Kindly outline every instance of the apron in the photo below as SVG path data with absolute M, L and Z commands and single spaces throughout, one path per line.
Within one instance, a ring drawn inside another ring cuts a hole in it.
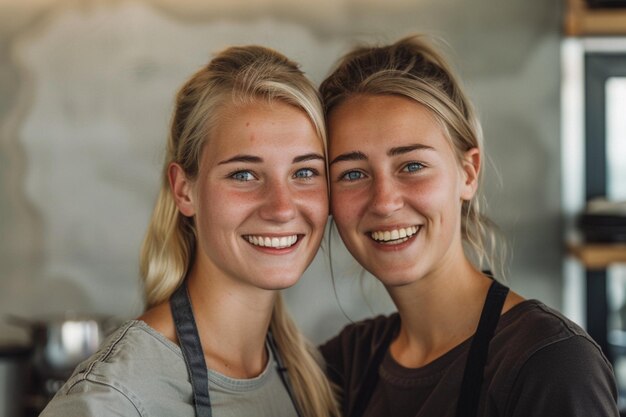
M 205 362 L 204 356 L 187 289 L 186 280 L 172 295 L 170 299 L 170 305 L 177 335 L 192 387 L 195 412 L 196 417 L 211 417 L 212 413 L 209 389 L 208 369 Z M 277 369 L 282 382 L 296 410 L 298 417 L 302 417 L 291 386 L 288 373 L 279 354 L 272 335 L 268 332 L 267 343 L 277 364 Z
M 477 415 L 485 366 L 487 359 L 489 344 L 493 336 L 500 317 L 504 302 L 509 291 L 507 287 L 494 280 L 488 291 L 476 332 L 473 337 L 469 350 L 457 405 L 456 417 L 476 417 Z M 387 350 L 383 348 L 378 350 L 375 354 L 360 390 L 356 397 L 355 408 L 351 415 L 356 416 L 362 416 L 373 393 L 377 383 L 379 369 Z M 390 333 L 389 340 L 381 346 L 389 346 L 394 335 Z

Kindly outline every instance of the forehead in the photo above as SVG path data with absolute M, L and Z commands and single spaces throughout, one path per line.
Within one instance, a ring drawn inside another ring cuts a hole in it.
M 229 103 L 222 106 L 215 124 L 205 145 L 205 153 L 218 156 L 226 153 L 241 152 L 266 152 L 278 150 L 282 153 L 298 152 L 299 149 L 309 149 L 313 148 L 321 152 L 323 148 L 322 140 L 318 136 L 311 120 L 304 111 L 292 105 L 277 100 L 271 101 L 255 100 L 249 103 L 241 104 Z
M 329 147 L 331 154 L 345 151 L 349 148 L 359 149 L 366 148 L 376 148 L 380 150 L 409 143 L 418 143 L 438 149 L 451 148 L 441 124 L 427 107 L 411 99 L 393 95 L 359 95 L 350 98 L 336 107 L 329 115 Z

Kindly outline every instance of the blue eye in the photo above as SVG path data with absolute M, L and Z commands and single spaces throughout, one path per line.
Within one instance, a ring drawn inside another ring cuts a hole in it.
M 417 162 L 412 162 L 405 165 L 402 171 L 405 172 L 416 172 L 421 170 L 426 167 L 422 164 Z
M 302 168 L 304 169 L 300 169 L 294 174 L 294 178 L 301 179 L 306 179 L 314 177 L 318 173 L 314 170 L 309 168 Z
M 364 174 L 362 172 L 358 171 L 348 171 L 341 175 L 341 180 L 351 181 L 355 181 L 364 178 Z
M 235 179 L 233 180 L 244 182 L 253 180 L 255 178 L 251 172 L 249 171 L 238 171 L 230 175 L 230 178 Z

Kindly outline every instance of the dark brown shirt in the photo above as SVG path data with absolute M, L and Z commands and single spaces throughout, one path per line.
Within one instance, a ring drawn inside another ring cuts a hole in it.
M 478 415 L 486 417 L 498 416 L 507 417 L 563 417 L 618 416 L 616 386 L 611 366 L 596 343 L 578 326 L 557 312 L 535 300 L 528 300 L 517 305 L 502 316 L 490 345 Z M 398 332 L 400 319 L 396 313 L 388 317 L 382 316 L 347 326 L 339 335 L 324 344 L 320 349 L 327 363 L 328 376 L 343 390 L 342 407 L 345 417 L 358 417 L 355 412 L 357 394 L 367 380 L 376 385 L 363 415 L 367 417 L 393 416 L 398 417 L 454 417 L 463 373 L 471 339 L 467 340 L 431 363 L 416 369 L 404 368 L 389 355 L 389 343 Z M 386 352 L 379 369 L 372 369 L 372 358 L 381 348 Z

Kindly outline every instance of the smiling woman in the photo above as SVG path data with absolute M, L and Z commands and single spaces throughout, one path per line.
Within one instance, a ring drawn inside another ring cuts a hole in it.
M 525 300 L 480 269 L 494 265 L 497 246 L 477 203 L 483 154 L 482 132 L 471 105 L 441 54 L 421 37 L 409 37 L 387 46 L 357 48 L 342 59 L 334 72 L 320 86 L 328 117 L 331 200 L 331 211 L 344 243 L 356 260 L 384 284 L 399 312 L 351 325 L 321 347 L 331 379 L 343 389 L 342 408 L 344 417 L 377 416 L 499 417 L 544 416 L 617 416 L 616 389 L 611 367 L 594 341 L 577 325 L 537 300 Z
M 446 259 L 463 257 L 461 245 L 452 244 L 453 239 L 459 239 L 462 202 L 470 200 L 476 190 L 479 165 L 478 149 L 472 147 L 461 155 L 462 164 L 458 162 L 454 151 L 437 121 L 424 106 L 406 98 L 388 95 L 379 96 L 365 95 L 349 99 L 330 114 L 329 125 L 333 134 L 330 149 L 331 160 L 332 210 L 344 242 L 365 268 L 387 285 L 397 285 L 409 283 L 433 269 L 441 269 L 450 264 Z M 402 210 L 414 212 L 411 216 L 396 215 Z M 351 138 L 359 137 L 358 146 Z M 354 157 L 356 148 L 358 157 Z
M 315 355 L 288 316 L 278 291 L 296 283 L 317 252 L 328 215 L 328 197 L 325 167 L 325 133 L 321 105 L 315 89 L 293 62 L 273 50 L 255 46 L 227 48 L 188 80 L 178 94 L 167 149 L 162 186 L 143 247 L 141 263 L 148 308 L 142 316 L 123 325 L 92 358 L 81 364 L 43 413 L 44 417 L 76 415 L 233 416 L 338 416 L 332 391 L 317 363 Z
M 190 218 L 194 217 L 198 248 L 194 268 L 211 277 L 211 286 L 218 280 L 233 280 L 264 289 L 281 289 L 295 284 L 311 261 L 317 251 L 327 217 L 328 202 L 326 189 L 324 147 L 312 123 L 305 113 L 290 104 L 278 102 L 253 101 L 245 104 L 229 104 L 221 108 L 222 120 L 213 130 L 212 138 L 204 145 L 198 175 L 193 179 L 188 178 L 179 164 L 171 164 L 169 172 L 175 199 L 182 214 Z M 192 268 L 189 285 L 196 282 Z M 207 294 L 216 292 L 205 289 Z M 273 302 L 273 295 L 267 300 Z

